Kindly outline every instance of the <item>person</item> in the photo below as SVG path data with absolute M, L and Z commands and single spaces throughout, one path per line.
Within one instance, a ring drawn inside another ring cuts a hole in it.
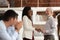
M 57 27 L 57 23 L 56 14 L 54 17 L 54 14 L 51 8 L 48 7 L 46 10 L 46 14 L 48 18 L 47 19 L 45 26 L 46 27 L 40 27 L 40 31 L 44 33 L 44 40 L 60 40 L 58 38 Z
M 8 10 L 4 13 L 3 18 L 4 19 L 0 20 L 0 40 L 16 40 L 16 39 L 18 35 L 18 33 L 21 27 L 22 27 L 22 23 L 17 21 L 18 14 L 14 11 L 12 10 Z M 11 36 L 7 30 L 10 26 L 11 28 L 13 24 L 15 28 L 15 30 L 14 32 Z
M 55 40 L 54 35 L 55 37 L 54 33 L 55 35 L 56 27 L 57 27 L 55 23 L 55 20 L 53 16 L 53 12 L 51 8 L 47 8 L 46 11 L 46 13 L 48 17 L 48 19 L 45 25 L 45 29 L 46 31 L 44 35 L 44 40 Z
M 60 40 L 60 14 L 59 12 L 57 16 L 58 22 L 58 36 L 59 40 Z
M 23 40 L 34 40 L 34 36 L 33 38 L 34 34 L 34 32 L 32 31 L 36 30 L 37 30 L 37 29 L 33 27 L 32 19 L 33 11 L 32 12 L 31 7 L 27 6 L 25 7 L 24 8 L 22 14 L 23 26 Z

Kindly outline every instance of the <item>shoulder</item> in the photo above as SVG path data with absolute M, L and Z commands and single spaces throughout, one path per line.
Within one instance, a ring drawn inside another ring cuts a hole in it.
M 23 18 L 24 21 L 24 19 L 28 19 L 27 15 L 26 17 L 25 15 Z
M 53 15 L 52 17 L 51 15 L 49 18 L 50 21 L 53 21 L 54 19 Z
M 27 16 L 23 16 L 23 18 L 29 18 Z
M 31 20 L 26 16 L 23 17 L 23 21 L 27 22 L 25 21 L 31 22 Z
M 5 25 L 3 21 L 4 20 L 0 20 L 0 29 L 5 30 L 6 28 L 5 29 Z
M 4 24 L 3 23 L 2 19 L 1 21 L 0 19 L 0 25 Z

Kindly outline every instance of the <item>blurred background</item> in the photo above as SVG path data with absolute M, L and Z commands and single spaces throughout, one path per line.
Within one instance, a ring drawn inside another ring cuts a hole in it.
M 35 26 L 39 26 L 37 27 L 38 29 L 40 25 L 41 26 L 44 27 L 45 24 L 47 20 L 47 17 L 45 13 L 47 7 L 51 7 L 54 13 L 54 17 L 55 16 L 60 13 L 60 0 L 0 0 L 0 20 L 5 11 L 10 10 L 8 9 L 13 9 L 15 11 L 19 14 L 18 19 L 18 21 L 22 21 L 22 11 L 25 6 L 31 6 L 33 11 L 33 23 Z M 35 30 L 34 38 L 35 36 L 35 40 L 44 40 L 44 34 L 41 32 L 36 32 Z M 23 27 L 22 27 L 19 33 L 19 40 L 22 40 Z M 60 28 L 59 30 L 60 26 L 57 26 L 58 30 L 58 34 L 60 37 L 60 32 L 59 34 L 60 30 L 59 32 Z M 55 40 L 57 40 L 56 37 Z M 37 35 L 37 33 L 38 33 L 38 34 Z

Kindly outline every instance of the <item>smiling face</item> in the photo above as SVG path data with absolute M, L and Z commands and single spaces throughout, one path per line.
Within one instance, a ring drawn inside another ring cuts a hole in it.
M 30 11 L 29 9 L 28 14 L 30 17 L 33 15 L 33 11 L 31 10 Z
M 49 16 L 53 15 L 53 12 L 51 8 L 47 8 L 46 10 L 46 14 Z

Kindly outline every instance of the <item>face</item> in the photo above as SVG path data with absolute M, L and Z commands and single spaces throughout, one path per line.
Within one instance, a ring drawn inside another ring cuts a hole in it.
M 50 11 L 48 10 L 46 10 L 46 14 L 49 15 Z
M 17 18 L 11 18 L 10 22 L 12 26 L 13 25 L 16 24 L 17 20 Z
M 48 16 L 52 16 L 53 14 L 52 9 L 50 8 L 48 8 L 46 9 L 46 13 Z
M 31 10 L 28 11 L 29 14 L 28 14 L 31 18 L 33 14 L 33 11 Z

